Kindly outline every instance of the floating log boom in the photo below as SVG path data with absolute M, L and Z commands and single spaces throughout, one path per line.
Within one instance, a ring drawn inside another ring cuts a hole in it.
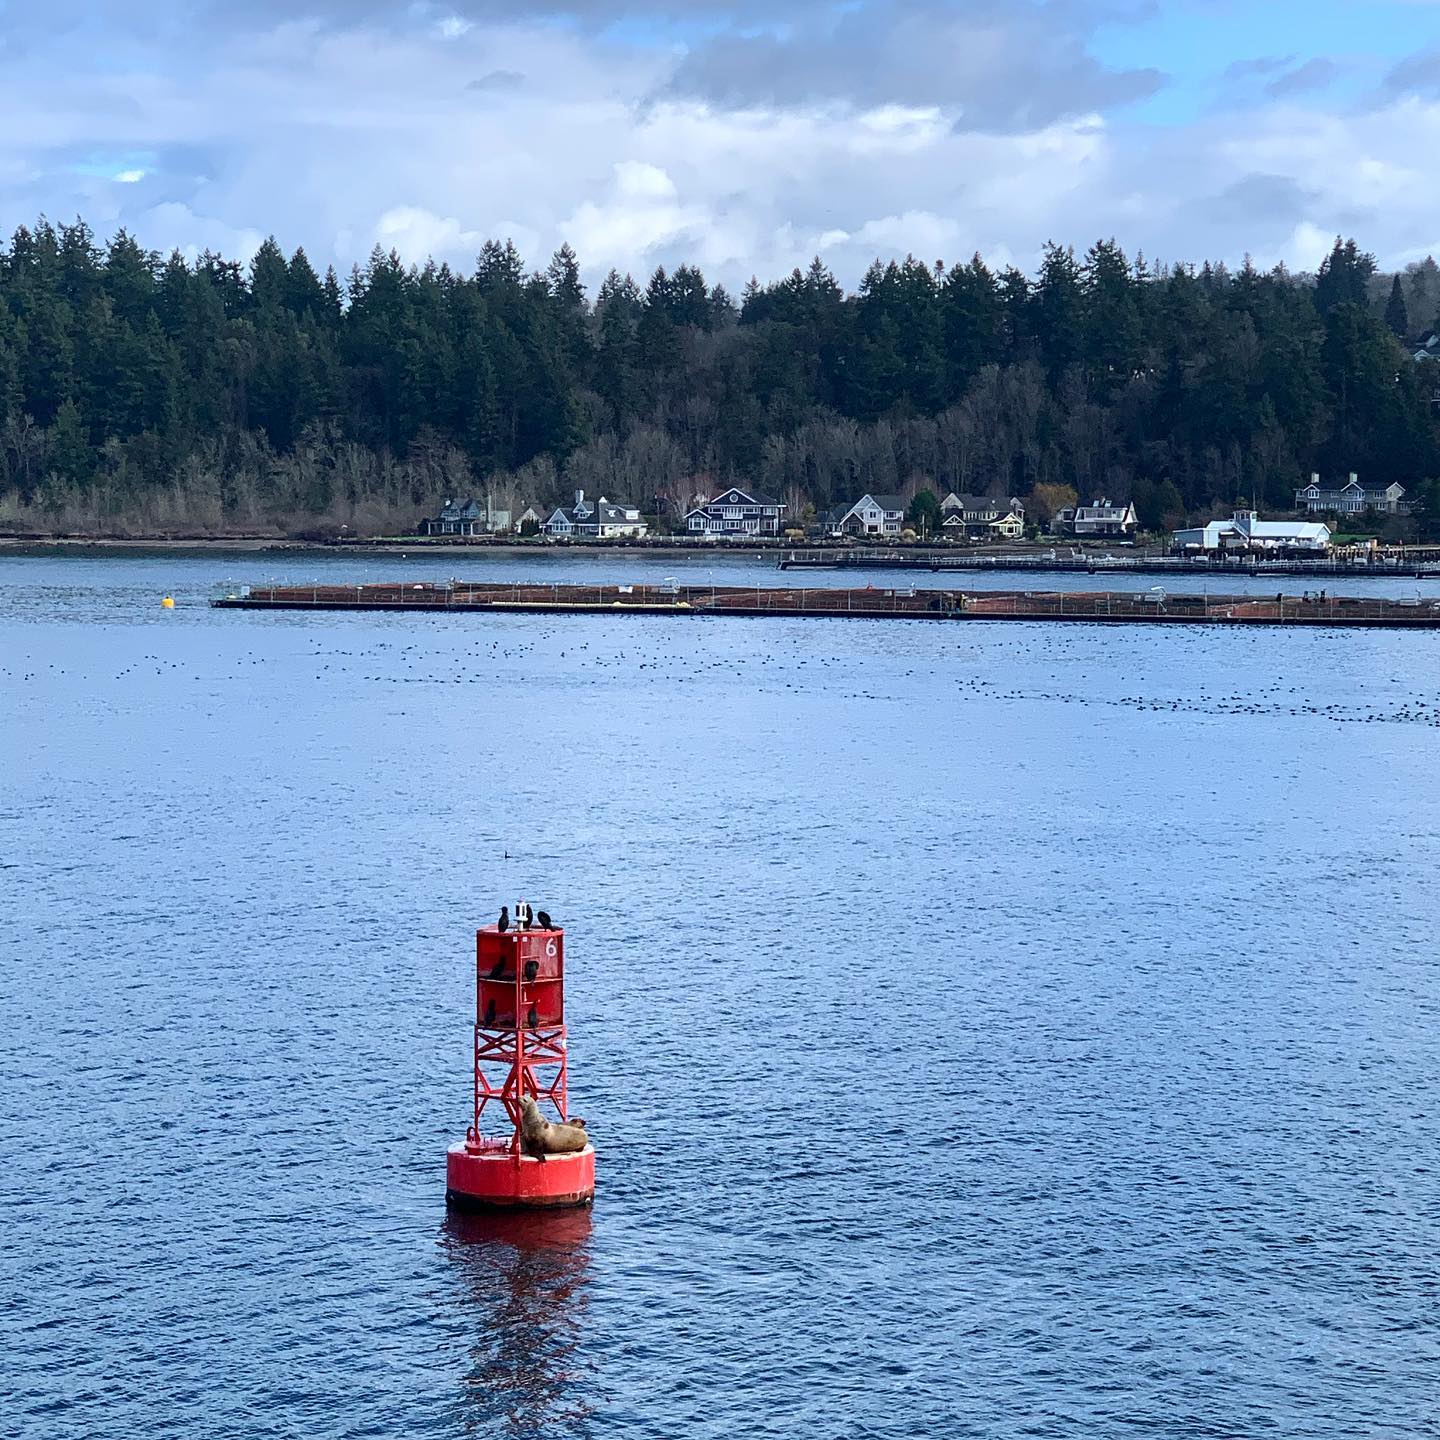
M 218 609 L 418 611 L 574 614 L 1043 621 L 1121 623 L 1298 625 L 1355 628 L 1440 628 L 1440 601 L 1350 596 L 1231 596 L 1151 591 L 967 591 L 927 588 L 866 588 L 662 585 L 504 584 L 456 582 L 423 584 L 301 585 L 254 586 L 212 601 Z

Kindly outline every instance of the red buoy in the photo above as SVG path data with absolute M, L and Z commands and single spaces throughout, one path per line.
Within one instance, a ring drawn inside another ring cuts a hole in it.
M 473 1060 L 473 1118 L 464 1141 L 450 1146 L 447 1156 L 447 1202 L 458 1207 L 502 1209 L 591 1205 L 594 1192 L 595 1152 L 589 1143 L 580 1151 L 539 1156 L 524 1153 L 521 1143 L 521 1105 L 527 1097 L 553 1110 L 560 1121 L 568 1121 L 567 1032 L 564 1019 L 564 932 L 560 928 L 520 928 L 503 931 L 491 924 L 476 931 L 476 1011 Z M 486 1136 L 480 1125 L 488 1106 L 493 1121 L 506 1125 L 503 1133 Z

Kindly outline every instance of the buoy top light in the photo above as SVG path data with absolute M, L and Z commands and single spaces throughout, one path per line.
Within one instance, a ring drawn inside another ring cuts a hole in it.
M 175 607 L 175 603 L 173 597 L 169 595 L 165 595 L 161 602 L 162 608 L 173 610 Z

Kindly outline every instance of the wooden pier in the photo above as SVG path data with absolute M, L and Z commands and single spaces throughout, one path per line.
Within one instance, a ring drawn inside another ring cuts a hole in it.
M 448 583 L 253 586 L 211 601 L 217 609 L 326 610 L 783 617 L 1086 622 L 1093 623 L 1235 624 L 1361 628 L 1440 629 L 1440 601 L 1343 596 L 1224 596 L 1152 591 L 961 591 L 953 589 L 700 586 L 684 585 L 487 584 L 453 581 Z

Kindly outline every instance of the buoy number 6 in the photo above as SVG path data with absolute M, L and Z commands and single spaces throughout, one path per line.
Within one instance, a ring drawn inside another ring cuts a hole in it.
M 545 954 L 549 958 L 554 958 L 558 952 L 558 948 L 556 942 L 552 939 L 547 941 Z

